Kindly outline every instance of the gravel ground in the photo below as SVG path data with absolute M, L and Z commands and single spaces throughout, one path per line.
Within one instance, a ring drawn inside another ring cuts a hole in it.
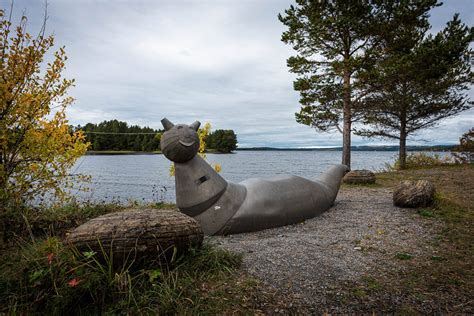
M 418 260 L 424 260 L 436 254 L 431 242 L 440 228 L 440 224 L 433 220 L 425 221 L 414 210 L 397 208 L 392 205 L 392 192 L 388 189 L 360 187 L 344 187 L 339 194 L 334 207 L 322 215 L 300 224 L 251 233 L 234 235 L 223 237 L 212 237 L 211 241 L 226 249 L 244 254 L 244 269 L 267 285 L 275 289 L 281 296 L 288 299 L 288 304 L 299 312 L 303 311 L 318 312 L 350 312 L 359 309 L 344 303 L 343 297 L 350 290 L 349 286 L 373 275 L 379 276 L 389 272 L 402 273 Z M 409 254 L 414 259 L 408 260 L 398 260 L 396 255 Z M 389 301 L 397 300 L 392 297 Z

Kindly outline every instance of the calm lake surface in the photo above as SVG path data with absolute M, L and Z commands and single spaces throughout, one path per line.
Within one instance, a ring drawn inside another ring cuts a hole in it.
M 71 171 L 75 174 L 86 174 L 92 176 L 92 181 L 88 185 L 90 192 L 74 191 L 74 195 L 81 201 L 102 202 L 110 202 L 114 201 L 125 203 L 129 201 L 150 202 L 157 202 L 162 201 L 175 202 L 174 178 L 169 175 L 170 162 L 162 155 L 93 155 L 81 157 Z M 239 182 L 252 177 L 262 177 L 267 178 L 275 175 L 292 174 L 314 179 L 333 164 L 341 163 L 341 152 L 337 151 L 238 151 L 233 154 L 207 154 L 207 160 L 212 163 L 220 163 L 222 167 L 221 175 L 228 180 L 234 182 Z M 376 151 L 357 151 L 352 153 L 352 169 L 367 169 L 375 171 L 380 170 L 385 167 L 385 163 L 393 163 L 398 152 Z

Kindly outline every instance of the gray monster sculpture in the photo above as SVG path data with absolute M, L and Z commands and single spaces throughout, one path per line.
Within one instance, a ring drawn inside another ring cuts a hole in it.
M 199 138 L 196 132 L 201 124 L 197 121 L 190 125 L 182 124 L 175 125 L 165 118 L 161 121 L 165 129 L 161 139 L 161 148 L 164 155 L 175 164 L 176 203 L 180 211 L 196 219 L 200 224 L 205 235 L 223 235 L 255 231 L 297 223 L 313 217 L 329 209 L 333 204 L 339 189 L 341 180 L 348 169 L 345 165 L 336 165 L 332 167 L 317 180 L 313 181 L 297 176 L 280 176 L 269 179 L 249 179 L 237 184 L 227 181 L 221 176 L 204 160 L 197 154 L 199 147 Z

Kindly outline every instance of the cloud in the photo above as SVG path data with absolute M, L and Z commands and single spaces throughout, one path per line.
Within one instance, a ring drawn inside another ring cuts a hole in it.
M 262 0 L 150 1 L 48 0 L 48 31 L 54 32 L 57 44 L 66 46 L 68 57 L 66 76 L 76 79 L 76 86 L 70 93 L 78 99 L 68 112 L 72 124 L 82 124 L 110 119 L 124 120 L 130 123 L 160 128 L 160 119 L 165 116 L 176 122 L 208 121 L 216 128 L 235 129 L 241 147 L 260 146 L 298 147 L 309 146 L 341 146 L 341 134 L 317 133 L 309 127 L 297 124 L 293 114 L 299 110 L 298 95 L 292 88 L 293 75 L 288 72 L 285 60 L 295 52 L 280 41 L 284 27 L 276 17 L 294 2 L 287 0 Z M 473 112 L 472 111 L 443 122 L 438 128 L 424 131 L 418 137 L 436 143 L 455 143 L 463 132 L 473 125 Z M 455 11 L 461 11 L 462 20 L 472 25 L 474 8 L 471 0 L 447 1 L 445 5 L 434 10 L 431 19 L 434 31 L 440 29 Z M 30 19 L 30 29 L 38 30 L 44 5 L 42 1 L 15 0 L 15 9 L 18 14 L 25 8 Z M 369 143 L 368 140 L 353 136 L 354 145 Z M 380 139 L 371 143 L 383 143 Z M 424 142 L 416 138 L 413 142 Z

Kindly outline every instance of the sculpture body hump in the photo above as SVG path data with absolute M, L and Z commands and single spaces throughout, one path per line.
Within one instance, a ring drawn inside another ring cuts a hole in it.
M 199 147 L 199 139 L 196 132 L 201 124 L 197 121 L 189 126 L 184 124 L 175 125 L 163 118 L 162 123 L 166 130 L 161 139 L 161 150 L 167 158 L 175 162 L 176 201 L 178 208 L 184 213 L 195 218 L 200 224 L 205 235 L 231 234 L 255 231 L 297 223 L 315 216 L 329 209 L 333 204 L 338 192 L 341 180 L 348 169 L 345 165 L 336 165 L 332 167 L 318 180 L 311 180 L 296 176 L 280 176 L 269 179 L 249 179 L 237 184 L 227 181 L 216 172 L 209 164 L 196 154 Z

